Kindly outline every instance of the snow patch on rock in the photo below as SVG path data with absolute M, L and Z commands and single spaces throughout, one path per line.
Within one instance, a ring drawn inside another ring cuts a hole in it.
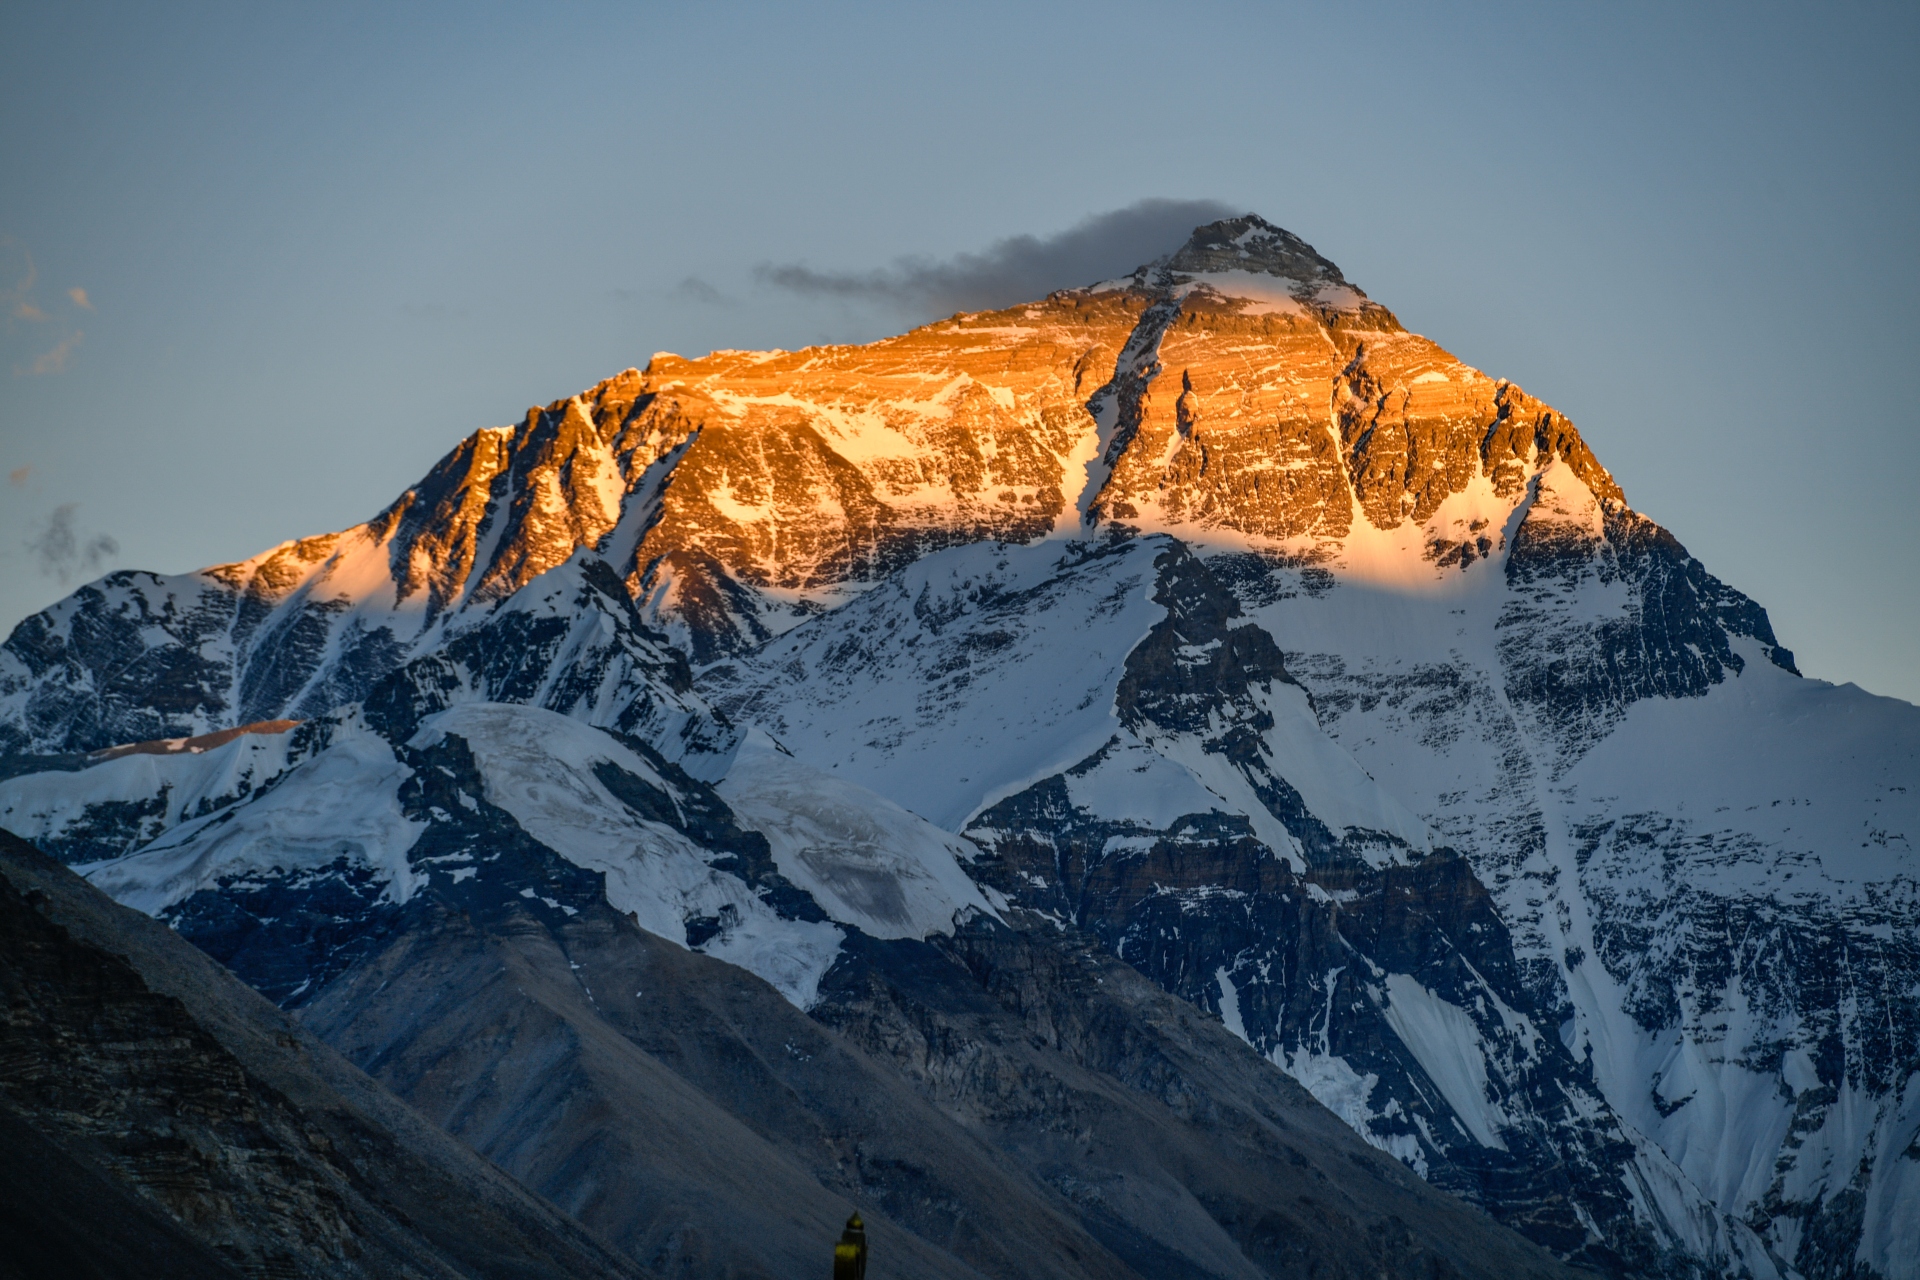
M 956 915 L 970 910 L 998 916 L 962 867 L 980 852 L 968 840 L 945 831 L 862 786 L 795 760 L 762 732 L 751 733 L 718 789 L 742 824 L 765 835 L 780 873 L 811 896 L 833 920 L 852 925 L 875 938 L 920 938 L 953 931 Z
M 1505 1151 L 1507 1146 L 1498 1133 L 1509 1120 L 1489 1097 L 1486 1058 L 1477 1028 L 1465 1011 L 1432 993 L 1407 973 L 1389 973 L 1385 980 L 1389 1001 L 1383 1012 L 1389 1024 L 1418 1061 L 1475 1141 L 1484 1146 Z
M 685 946 L 687 919 L 708 916 L 735 921 L 701 950 L 760 975 L 802 1009 L 815 1002 L 819 982 L 838 954 L 842 931 L 829 923 L 782 919 L 742 880 L 708 865 L 714 855 L 672 828 L 638 817 L 607 790 L 593 770 L 603 762 L 624 770 L 671 797 L 675 788 L 643 759 L 601 730 L 559 714 L 528 706 L 465 702 L 427 719 L 410 745 L 423 748 L 451 733 L 467 742 L 484 781 L 486 801 L 508 812 L 529 835 L 577 866 L 604 873 L 608 903 L 660 937 Z
M 404 815 L 396 793 L 411 772 L 380 737 L 351 720 L 339 727 L 329 748 L 292 769 L 280 784 L 249 801 L 176 826 L 140 850 L 118 859 L 74 868 L 117 901 L 153 915 L 224 878 L 282 874 L 325 867 L 341 859 L 369 868 L 389 884 L 388 895 L 395 902 L 405 902 L 425 877 L 408 866 L 406 854 L 425 827 Z

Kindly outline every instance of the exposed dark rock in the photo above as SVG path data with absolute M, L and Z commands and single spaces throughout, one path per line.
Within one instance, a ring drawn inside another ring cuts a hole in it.
M 1616 501 L 1600 506 L 1598 531 L 1566 512 L 1537 505 L 1519 524 L 1505 566 L 1510 595 L 1498 621 L 1507 697 L 1530 713 L 1537 730 L 1573 758 L 1610 729 L 1634 702 L 1653 697 L 1699 697 L 1745 665 L 1729 643 L 1734 636 L 1756 639 L 1774 664 L 1797 675 L 1791 653 L 1777 644 L 1765 610 L 1709 573 L 1668 531 Z M 1600 620 L 1575 602 L 1583 588 L 1626 596 L 1630 607 Z

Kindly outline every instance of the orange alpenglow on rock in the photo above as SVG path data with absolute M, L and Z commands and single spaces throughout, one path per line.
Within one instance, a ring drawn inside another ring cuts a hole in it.
M 650 614 L 704 660 L 760 641 L 933 549 L 983 540 L 1022 542 L 1114 525 L 1309 555 L 1361 575 L 1428 576 L 1487 553 L 1534 471 L 1559 458 L 1601 502 L 1623 497 L 1569 422 L 1550 408 L 1411 333 L 1297 237 L 1250 215 L 1201 227 L 1178 253 L 1126 276 L 994 312 L 962 314 L 872 344 L 758 352 L 722 350 L 694 360 L 667 353 L 508 427 L 475 433 L 361 533 L 395 569 L 397 598 L 435 613 L 470 597 L 498 599 L 587 546 L 609 559 Z M 276 552 L 315 562 L 338 554 L 333 538 Z M 293 582 L 312 570 L 261 563 Z
M 487 608 L 578 555 L 605 561 L 640 611 L 700 665 L 746 650 L 849 598 L 931 551 L 976 542 L 1082 537 L 1118 527 L 1174 533 L 1193 546 L 1255 549 L 1410 590 L 1440 583 L 1503 547 L 1537 474 L 1581 520 L 1631 516 L 1616 485 L 1563 416 L 1410 333 L 1301 239 L 1252 215 L 1201 226 L 1179 250 L 1130 274 L 997 311 L 960 314 L 871 344 L 757 352 L 720 349 L 696 360 L 665 353 L 507 426 L 476 431 L 371 522 L 161 583 L 193 627 L 194 671 L 204 683 L 169 717 L 94 709 L 101 744 L 201 733 L 255 720 L 304 717 L 360 695 L 386 670 L 445 638 L 469 604 Z

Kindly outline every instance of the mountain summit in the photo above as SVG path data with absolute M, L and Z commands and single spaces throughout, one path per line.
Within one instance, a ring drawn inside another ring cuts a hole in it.
M 1761 609 L 1636 509 L 1563 414 L 1408 331 L 1302 240 L 1252 215 L 1213 223 L 1135 273 L 858 346 L 667 355 L 465 440 L 371 521 L 190 575 L 110 574 L 19 626 L 0 651 L 0 821 L 198 944 L 484 1153 L 642 1260 L 781 1269 L 803 1249 L 775 1223 L 721 1249 L 710 1213 L 772 1166 L 811 1224 L 843 1221 L 850 1202 L 931 1274 L 1277 1275 L 1559 1265 L 1456 1209 L 1463 1198 L 1553 1255 L 1615 1275 L 1920 1276 L 1920 864 L 1920 710 L 1799 676 Z M 848 1105 L 841 1079 L 888 1101 L 868 1118 Z
M 1303 304 L 1335 299 L 1350 304 L 1365 300 L 1365 294 L 1345 280 L 1339 268 L 1295 235 L 1252 214 L 1200 226 L 1177 252 L 1138 268 L 1131 279 L 1138 285 L 1170 289 L 1203 284 L 1227 296 L 1236 296 L 1236 289 L 1256 298 L 1271 295 L 1275 284 L 1284 287 L 1289 295 Z M 1276 277 L 1274 281 L 1249 280 L 1261 276 Z
M 583 550 L 607 560 L 645 614 L 699 663 L 745 650 L 942 546 L 1078 535 L 1110 526 L 1174 533 L 1210 545 L 1268 549 L 1397 579 L 1439 582 L 1499 540 L 1534 471 L 1557 459 L 1594 503 L 1619 507 L 1623 495 L 1568 421 L 1512 384 L 1488 377 L 1402 327 L 1296 237 L 1252 216 L 1204 226 L 1174 255 L 1133 275 L 997 312 L 960 315 L 872 345 L 785 352 L 718 351 L 695 361 L 669 354 L 464 441 L 372 521 L 344 532 L 288 542 L 248 560 L 166 580 L 139 573 L 114 574 L 18 628 L 0 675 L 0 743 L 15 751 L 87 750 L 314 711 L 356 698 L 399 661 Z M 102 632 L 86 640 L 121 677 L 96 678 L 67 638 L 70 610 L 96 600 Z M 140 691 L 141 675 L 164 665 L 176 690 L 161 713 Z

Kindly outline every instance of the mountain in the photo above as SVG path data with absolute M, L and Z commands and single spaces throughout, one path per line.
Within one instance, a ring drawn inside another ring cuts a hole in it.
M 709 1205 L 672 1207 L 666 1186 L 613 1194 L 580 1115 L 628 1115 L 603 1145 L 676 1169 L 688 1150 L 737 1149 L 636 1117 L 661 1069 L 784 1154 L 811 1230 L 856 1198 L 885 1225 L 981 1273 L 1285 1273 L 1299 1256 L 1337 1267 L 1479 1257 L 1426 1197 L 1392 1210 L 1342 1172 L 1331 1233 L 1300 1214 L 1275 1142 L 1331 1113 L 1418 1197 L 1448 1191 L 1564 1259 L 1616 1275 L 1920 1275 L 1920 969 L 1911 832 L 1920 829 L 1920 709 L 1799 676 L 1759 605 L 1720 581 L 1626 499 L 1570 421 L 1411 333 L 1297 237 L 1250 216 L 1214 224 L 1132 275 L 858 347 L 667 356 L 469 440 L 367 525 L 191 575 L 112 574 L 19 626 L 0 652 L 0 820 L 200 945 L 458 1135 L 650 1266 L 676 1265 L 676 1221 L 718 1251 Z M 717 995 L 618 998 L 644 956 L 784 999 L 744 1021 Z M 829 1031 L 861 1096 L 888 1096 L 888 1139 L 794 1072 Z M 759 1033 L 792 1025 L 787 1059 Z
M 857 1201 L 893 1274 L 1026 1276 L 1271 1275 L 1305 1263 L 1331 1274 L 1563 1275 L 1553 1260 L 1380 1155 L 1218 1025 L 1094 946 L 1009 928 L 960 865 L 977 850 L 869 791 L 807 769 L 759 736 L 742 742 L 720 788 L 701 782 L 640 738 L 528 705 L 449 696 L 445 662 L 433 655 L 395 673 L 363 704 L 280 735 L 241 735 L 204 752 L 134 753 L 42 783 L 156 790 L 206 810 L 90 872 L 96 885 L 169 923 L 456 1136 L 646 1265 L 662 1274 L 768 1276 L 804 1273 Z M 239 777 L 246 795 L 208 794 Z

